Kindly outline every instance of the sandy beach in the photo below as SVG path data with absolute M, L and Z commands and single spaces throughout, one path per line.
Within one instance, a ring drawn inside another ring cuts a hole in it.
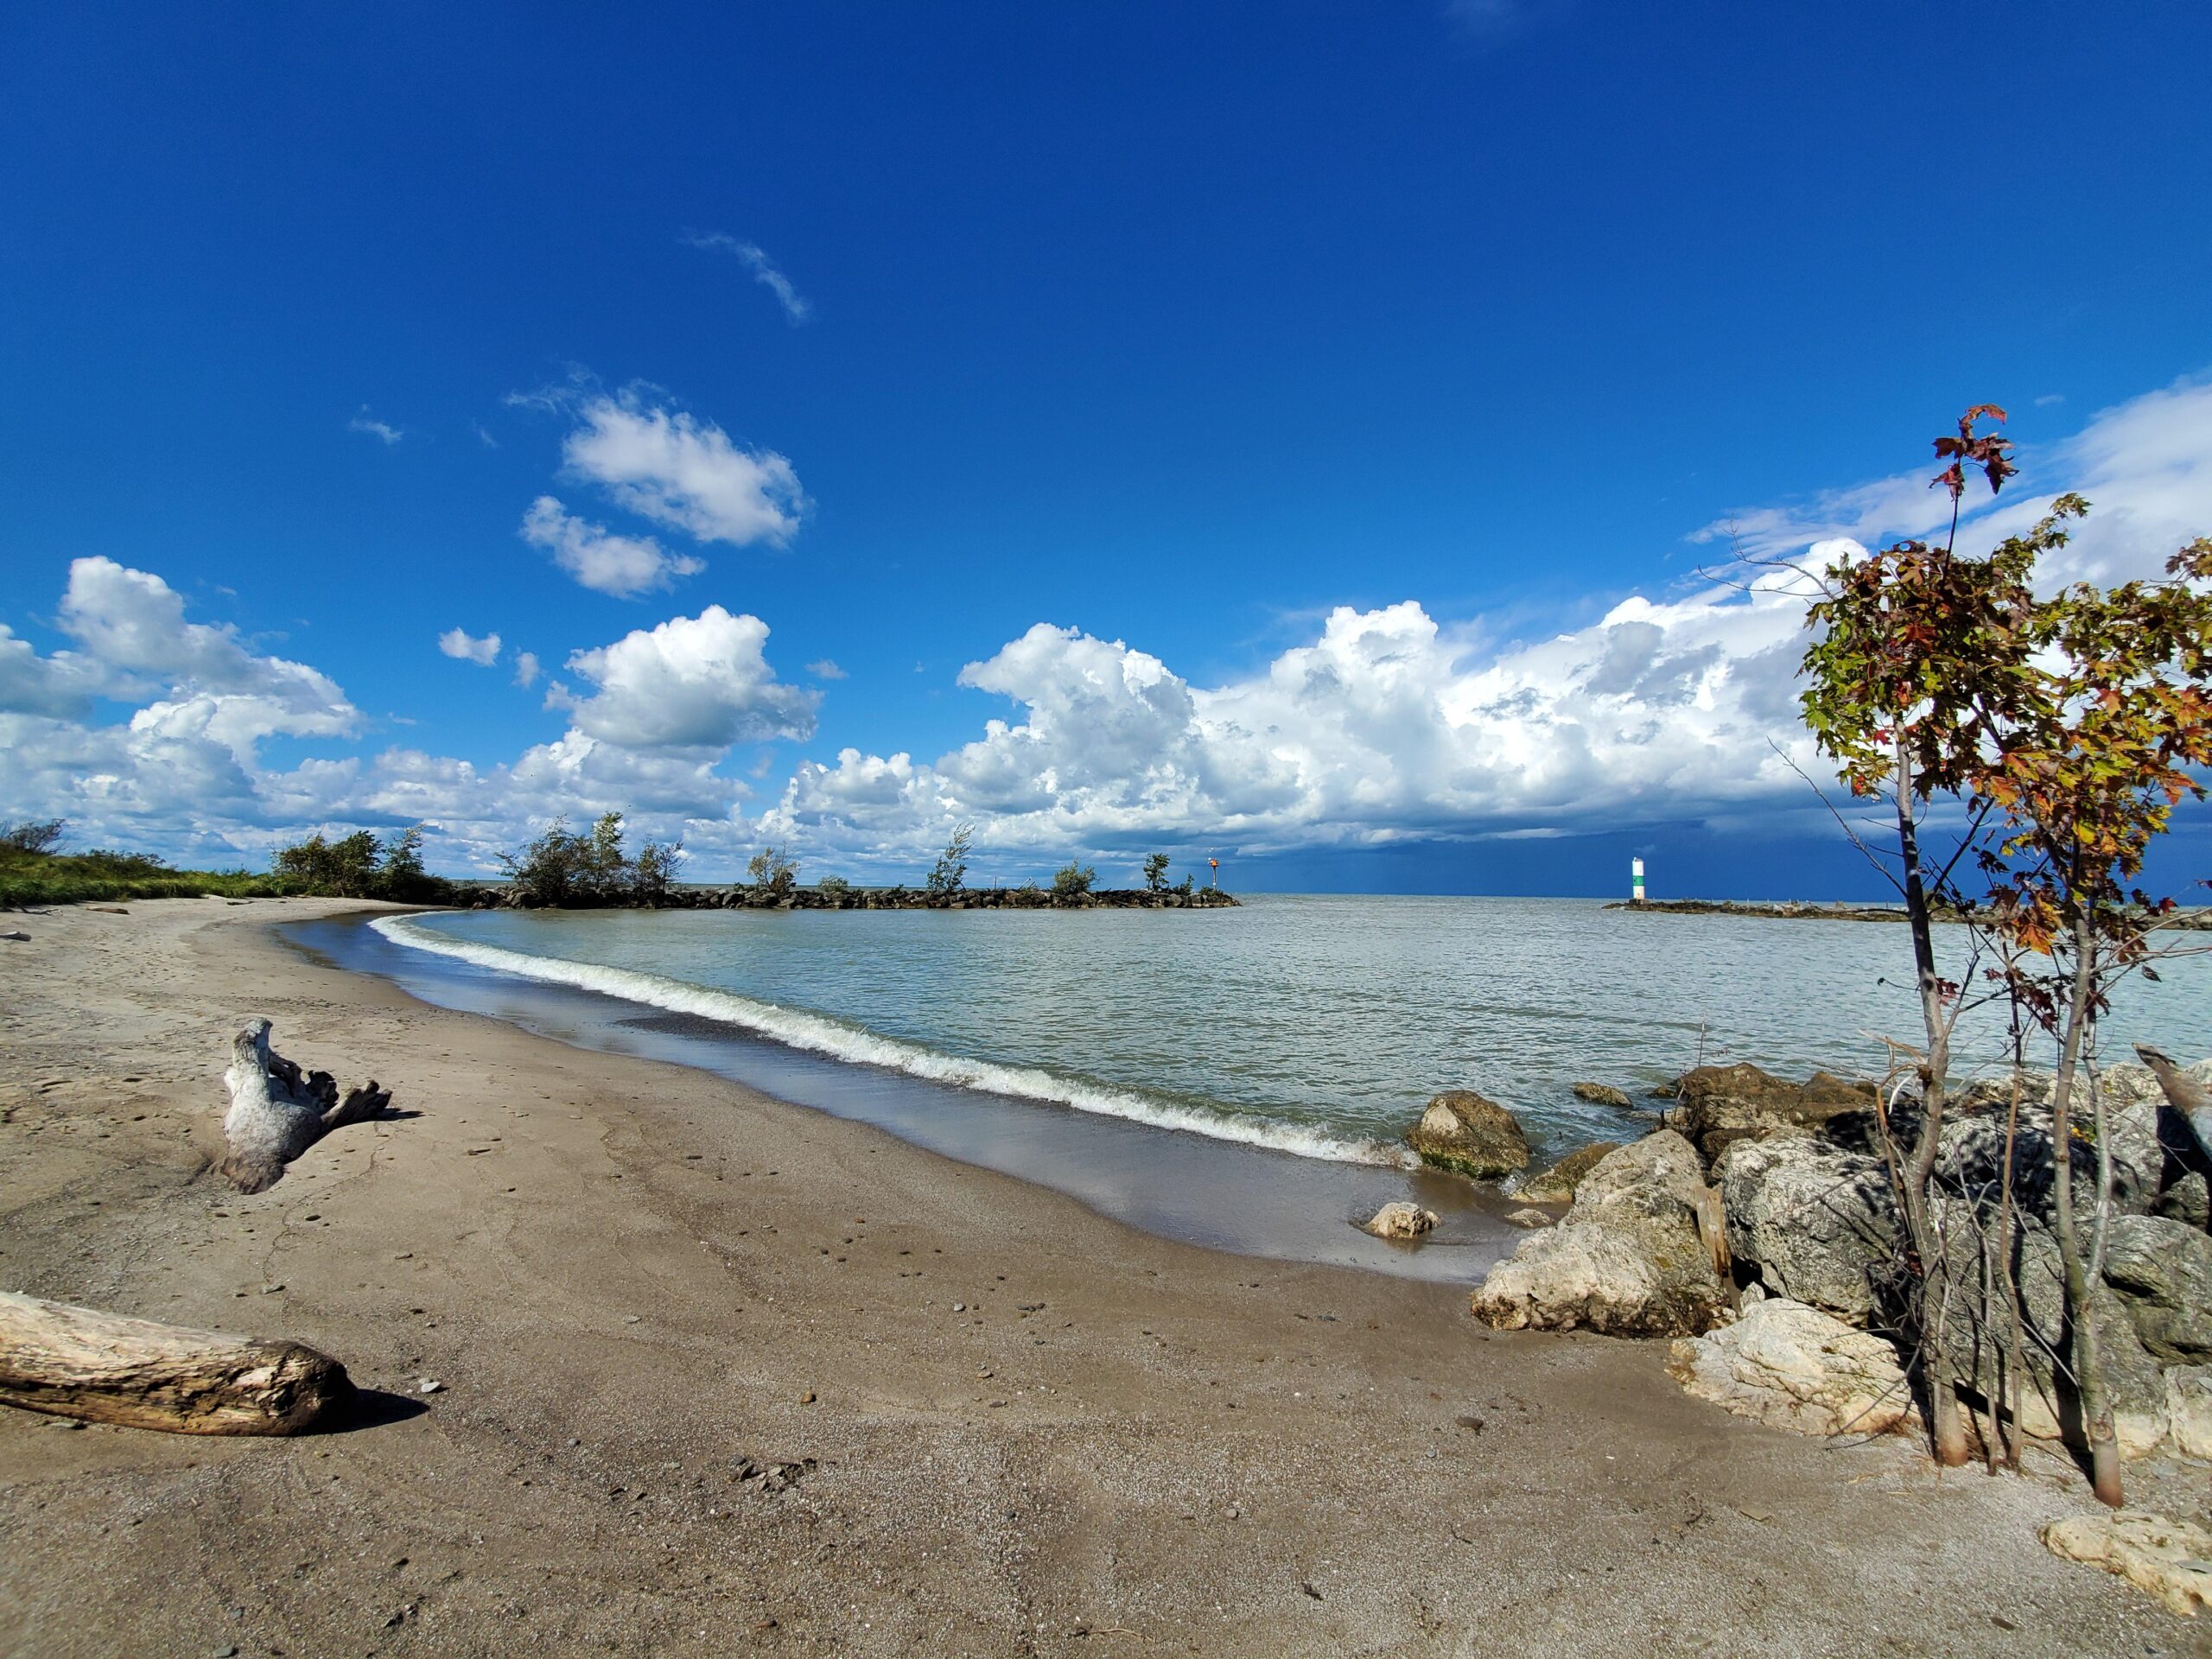
M 2083 1483 L 2054 1464 L 2024 1479 L 1934 1471 L 1903 1440 L 1839 1446 L 1751 1426 L 1685 1395 L 1662 1374 L 1663 1344 L 1484 1331 L 1460 1287 L 1208 1252 L 1140 1234 L 1060 1196 L 685 1069 L 577 1050 L 308 961 L 269 925 L 359 906 L 215 899 L 31 914 L 0 957 L 0 1287 L 197 1325 L 302 1339 L 339 1357 L 374 1397 L 358 1427 L 287 1441 L 165 1436 L 0 1411 L 0 1650 L 18 1655 L 989 1654 L 2190 1653 L 2205 1635 L 2101 1573 L 2051 1558 L 2036 1527 L 2090 1505 Z M 231 1031 L 257 1013 L 295 1059 L 390 1087 L 407 1116 L 335 1134 L 257 1197 L 233 1193 L 213 1173 Z M 2137 1468 L 2132 1497 L 2202 1520 L 2209 1497 L 2183 1474 Z

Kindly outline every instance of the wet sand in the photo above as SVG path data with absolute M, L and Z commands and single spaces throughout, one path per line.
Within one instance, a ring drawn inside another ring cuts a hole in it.
M 166 1319 L 306 1340 L 340 1357 L 375 1395 L 360 1427 L 284 1442 L 168 1437 L 0 1412 L 0 1649 L 16 1654 L 1006 1653 L 2187 1653 L 2202 1634 L 2099 1573 L 2050 1558 L 2033 1529 L 2088 1501 L 2063 1470 L 2022 1481 L 1930 1470 L 1901 1441 L 1840 1448 L 1752 1427 L 1680 1394 L 1653 1344 L 1483 1332 L 1456 1286 L 1214 1252 L 1143 1234 L 1052 1192 L 690 1069 L 572 1047 L 303 958 L 265 925 L 340 909 L 314 901 L 174 901 L 20 918 L 32 942 L 0 946 L 0 1286 Z M 279 1049 L 348 1080 L 373 1073 L 415 1116 L 340 1131 L 251 1198 L 213 1176 L 230 1030 L 254 1013 L 272 1017 Z M 2202 1516 L 2201 1479 L 2137 1472 L 2145 1502 Z M 795 1465 L 797 1481 L 776 1491 L 745 1469 Z

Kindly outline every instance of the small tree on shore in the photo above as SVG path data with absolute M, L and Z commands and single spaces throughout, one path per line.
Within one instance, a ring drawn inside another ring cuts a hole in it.
M 971 823 L 963 822 L 956 826 L 944 850 L 938 856 L 926 879 L 926 891 L 935 896 L 949 896 L 962 890 L 967 872 L 974 827 Z
M 1947 897 L 1956 859 L 1931 873 L 1923 863 L 1919 824 L 1931 801 L 1960 798 L 1970 787 L 1981 745 L 2006 722 L 2028 685 L 2033 604 L 2027 578 L 2047 532 L 2007 543 L 1988 559 L 1960 558 L 1955 550 L 1966 461 L 1982 467 L 1993 493 L 2012 471 L 2005 441 L 1975 434 L 1977 422 L 2003 411 L 1980 405 L 1961 419 L 1959 437 L 1936 444 L 1953 463 L 1936 481 L 1952 492 L 1952 534 L 1941 546 L 1909 539 L 1826 572 L 1826 594 L 1809 607 L 1807 625 L 1821 630 L 1802 664 L 1811 683 L 1801 698 L 1806 724 L 1855 797 L 1890 798 L 1924 1044 L 1913 1058 L 1919 1108 L 1908 1126 L 1878 1114 L 1879 1138 L 1911 1250 L 1896 1290 L 1908 1342 L 1917 1349 L 1936 1459 L 1951 1465 L 1968 1457 L 1947 1344 L 1948 1277 L 1936 1273 L 1943 1249 L 1930 1182 L 1940 1143 L 1960 986 L 1938 974 L 1932 928 L 1939 899 Z M 1969 837 L 1990 810 L 1985 801 L 1970 809 Z
M 1808 620 L 1825 631 L 1806 655 L 1805 720 L 1855 795 L 1890 794 L 1926 1046 L 1910 1055 L 1918 1108 L 1908 1124 L 1878 1106 L 1878 1135 L 1907 1235 L 1897 1272 L 1907 1330 L 1929 1399 L 1931 1434 L 1940 1462 L 1963 1462 L 1967 1451 L 1946 1328 L 1954 1289 L 1969 1281 L 1944 1256 L 1955 1248 L 1931 1183 L 1942 1128 L 1953 1030 L 1968 1000 L 1964 985 L 1937 976 L 1931 924 L 1938 906 L 1967 923 L 1967 974 L 1987 948 L 1999 961 L 1986 975 L 2012 1005 L 2015 1074 L 2005 1140 L 1996 1239 L 1972 1239 L 1988 1325 L 2002 1305 L 2012 1332 L 2001 1402 L 1992 1401 L 1992 1459 L 2000 1402 L 2010 1417 L 2017 1465 L 2020 1345 L 2012 1194 L 2025 1033 L 2037 1027 L 2058 1046 L 2051 1130 L 2053 1228 L 2063 1274 L 2070 1365 L 2097 1497 L 2116 1506 L 2121 1497 L 2117 1443 L 2101 1363 L 2094 1306 L 2112 1205 L 2112 1154 L 2096 1075 L 2096 1023 L 2118 979 L 2138 970 L 2155 978 L 2148 938 L 2174 907 L 2134 887 L 2148 849 L 2212 758 L 2212 541 L 2197 541 L 2167 563 L 2167 581 L 2037 596 L 2031 583 L 2039 556 L 2061 547 L 2088 503 L 2061 495 L 2037 527 L 1977 560 L 1955 554 L 1958 511 L 1967 467 L 1982 469 L 1993 493 L 2012 471 L 2005 442 L 1974 429 L 2002 410 L 1973 408 L 1936 450 L 1950 465 L 1934 480 L 1952 495 L 1952 534 L 1941 547 L 1908 541 L 1828 569 Z M 2073 1168 L 2077 1089 L 2087 1096 L 2095 1130 L 2097 1182 L 2089 1237 L 2081 1236 Z M 1950 801 L 1964 822 L 1956 853 L 1931 872 L 1920 856 L 1920 816 L 1936 801 Z M 1968 853 L 1992 887 L 1980 906 L 1961 893 L 1955 874 Z
M 1166 873 L 1171 862 L 1169 856 L 1164 853 L 1154 853 L 1145 859 L 1142 873 L 1147 891 L 1156 893 L 1167 890 Z
M 775 903 L 788 903 L 796 888 L 800 864 L 786 849 L 770 843 L 757 853 L 748 863 L 747 874 L 755 890 Z
M 1079 865 L 1072 860 L 1056 873 L 1053 879 L 1052 892 L 1057 900 L 1071 900 L 1089 894 L 1096 880 L 1096 868 Z
M 648 906 L 657 906 L 666 900 L 678 868 L 685 855 L 681 837 L 668 842 L 646 840 L 632 862 L 631 887 L 635 900 Z
M 2082 1239 L 2070 1155 L 2055 1158 L 2053 1200 L 2074 1342 L 2074 1363 L 2095 1495 L 2115 1508 L 2122 1502 L 2120 1457 L 2090 1299 L 2101 1277 L 2113 1207 L 2113 1151 L 2096 1071 L 2098 1021 L 2120 980 L 2138 972 L 2155 980 L 2153 936 L 2177 908 L 2171 895 L 2155 897 L 2135 885 L 2149 849 L 2182 800 L 2207 795 L 2196 774 L 2212 766 L 2212 539 L 2200 539 L 2167 561 L 2165 582 L 2131 582 L 2109 590 L 2079 584 L 2037 608 L 2037 684 L 1976 775 L 1975 788 L 2002 811 L 2006 838 L 1981 861 L 1993 882 L 1992 924 L 2012 949 L 2002 980 L 2007 991 L 2059 1045 L 2052 1099 L 2054 1142 L 2070 1149 L 2075 1116 L 2086 1093 L 2096 1153 L 2096 1179 L 2088 1238 Z

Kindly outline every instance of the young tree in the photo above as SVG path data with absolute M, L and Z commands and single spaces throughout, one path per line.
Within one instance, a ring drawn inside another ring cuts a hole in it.
M 972 823 L 962 822 L 954 829 L 946 846 L 937 860 L 927 877 L 926 891 L 932 895 L 948 896 L 960 891 L 964 884 L 974 828 Z
M 2150 846 L 2182 799 L 2205 794 L 2195 774 L 2212 764 L 2212 544 L 2201 539 L 2168 562 L 2166 581 L 2037 595 L 2032 581 L 2039 556 L 2063 546 L 2087 502 L 2061 495 L 2037 527 L 1977 560 L 1955 554 L 1958 505 L 1967 465 L 1983 469 L 1993 492 L 2012 470 L 2003 442 L 1975 433 L 1986 407 L 1968 410 L 1957 436 L 1937 441 L 1954 507 L 1951 537 L 1940 548 L 1909 541 L 1830 571 L 1808 620 L 1827 631 L 1807 653 L 1806 721 L 1856 794 L 1891 795 L 1926 1044 L 1915 1057 L 1921 1110 L 1910 1128 L 1881 1116 L 1879 1126 L 1907 1235 L 1904 1274 L 1939 1459 L 1961 1461 L 1966 1452 L 1944 1337 L 1947 1299 L 1960 1276 L 1947 1266 L 1929 1181 L 1941 1131 L 1952 1032 L 1963 1004 L 1962 987 L 1936 975 L 1931 925 L 1938 903 L 1961 901 L 1954 874 L 1968 851 L 1993 886 L 1983 906 L 1961 908 L 1975 949 L 1993 948 L 2001 964 L 1988 973 L 2012 1002 L 2016 1066 L 2027 1025 L 2039 1026 L 2058 1046 L 2051 1136 L 2054 1229 L 2064 1278 L 2072 1366 L 2097 1496 L 2120 1502 L 2119 1461 L 2091 1299 L 2101 1277 L 2112 1200 L 2112 1155 L 2096 1077 L 2096 1022 L 2120 977 L 2151 969 L 2150 936 L 2173 908 L 2134 887 Z M 2092 1225 L 2084 1241 L 2074 1192 L 2074 1117 L 2084 1093 L 2094 1123 L 2098 1178 Z M 1965 825 L 1957 852 L 1937 870 L 1923 869 L 1919 817 L 1936 800 L 1949 801 Z M 2005 1131 L 1997 1255 L 2009 1265 L 2018 1087 Z M 2017 1325 L 2018 1284 L 2000 1287 Z M 1991 1295 L 1990 1250 L 1976 1266 Z M 2018 1337 L 2008 1370 L 2017 1388 Z
M 631 889 L 633 897 L 639 903 L 655 907 L 664 902 L 673 884 L 676 873 L 685 854 L 681 838 L 663 843 L 647 839 L 632 862 Z
M 1052 889 L 1056 899 L 1071 900 L 1080 898 L 1089 893 L 1096 879 L 1095 867 L 1081 866 L 1071 861 L 1055 874 Z
M 624 815 L 619 811 L 607 811 L 595 822 L 588 841 L 581 848 L 581 884 L 593 897 L 611 897 L 628 885 L 632 868 L 624 850 Z
M 2004 723 L 2031 682 L 2032 596 L 2027 582 L 2043 531 L 2008 543 L 1986 560 L 1955 554 L 1958 510 L 1967 461 L 1982 468 L 1993 493 L 2012 471 L 2005 441 L 1975 434 L 1977 422 L 2004 411 L 1978 405 L 1961 420 L 1958 437 L 1936 441 L 1950 467 L 1934 481 L 1953 495 L 1952 535 L 1940 546 L 1910 539 L 1827 571 L 1825 595 L 1808 609 L 1808 625 L 1823 630 L 1802 659 L 1810 683 L 1800 700 L 1807 726 L 1855 796 L 1891 798 L 1924 1039 L 1915 1065 L 1920 1102 L 1916 1122 L 1902 1134 L 1885 1112 L 1878 1124 L 1911 1254 L 1902 1288 L 1906 1333 L 1919 1350 L 1936 1456 L 1943 1464 L 1964 1463 L 1968 1451 L 1946 1348 L 1943 1294 L 1930 1294 L 1943 1245 L 1932 1208 L 1930 1179 L 1939 1147 L 1959 987 L 1939 976 L 1934 949 L 1935 893 L 1947 885 L 1952 865 L 1929 875 L 1920 852 L 1919 821 L 1931 800 L 1960 798 L 1970 788 L 1982 744 Z M 1974 828 L 1988 807 L 1973 808 Z
M 1998 931 L 2014 949 L 2005 977 L 2012 994 L 2059 1043 L 2053 1095 L 2054 1207 L 2075 1346 L 2074 1364 L 2096 1496 L 2116 1508 L 2121 1502 L 2120 1459 L 2090 1297 L 2101 1275 L 2113 1203 L 2112 1149 L 2095 1071 L 2097 1023 L 2118 981 L 2138 971 L 2154 980 L 2152 935 L 2176 908 L 2171 896 L 2154 897 L 2136 886 L 2151 842 L 2167 829 L 2176 804 L 2207 795 L 2196 775 L 2212 765 L 2212 539 L 2200 539 L 2167 562 L 2165 582 L 2130 582 L 2109 590 L 2078 584 L 2037 608 L 2035 694 L 2021 700 L 1974 783 L 2003 813 L 2006 839 L 1982 861 L 1994 884 L 1990 910 Z M 2095 1137 L 2097 1178 L 2089 1239 L 2082 1241 L 2069 1148 L 2080 1092 L 2086 1092 Z
M 1143 867 L 1143 876 L 1147 891 L 1157 893 L 1167 890 L 1166 873 L 1171 861 L 1169 856 L 1163 853 L 1154 853 L 1146 858 Z
M 788 852 L 772 844 L 763 848 L 748 863 L 747 873 L 756 890 L 775 903 L 787 903 L 796 888 L 799 863 Z

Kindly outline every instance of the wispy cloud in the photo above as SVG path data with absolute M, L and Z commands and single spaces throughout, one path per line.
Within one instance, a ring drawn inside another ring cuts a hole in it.
M 1551 20 L 1568 10 L 1573 0 L 1447 0 L 1443 9 L 1445 17 L 1469 36 L 1485 41 L 1497 41 Z
M 835 660 L 825 658 L 805 664 L 806 672 L 817 679 L 839 681 L 848 678 L 848 673 Z
M 526 512 L 519 532 L 525 542 L 550 554 L 554 562 L 587 588 L 617 597 L 630 597 L 671 586 L 674 580 L 704 569 L 703 562 L 693 556 L 670 554 L 652 537 L 635 537 L 620 535 L 569 512 L 556 497 L 539 496 Z
M 514 682 L 518 687 L 527 688 L 534 683 L 540 673 L 540 661 L 534 652 L 524 651 L 518 653 L 515 658 L 515 671 Z
M 724 232 L 686 231 L 679 239 L 693 248 L 728 251 L 750 271 L 755 281 L 772 292 L 792 326 L 806 321 L 811 312 L 810 303 L 798 294 L 794 285 L 758 245 Z
M 388 447 L 398 444 L 405 435 L 404 429 L 372 416 L 369 406 L 365 404 L 358 415 L 347 423 L 347 430 L 374 437 Z
M 483 445 L 490 448 L 497 449 L 501 447 L 497 438 L 480 422 L 471 422 L 471 429 Z
M 439 651 L 448 658 L 471 662 L 480 666 L 490 666 L 497 660 L 501 646 L 500 636 L 495 632 L 480 638 L 473 637 L 458 626 L 440 634 L 438 640 Z

